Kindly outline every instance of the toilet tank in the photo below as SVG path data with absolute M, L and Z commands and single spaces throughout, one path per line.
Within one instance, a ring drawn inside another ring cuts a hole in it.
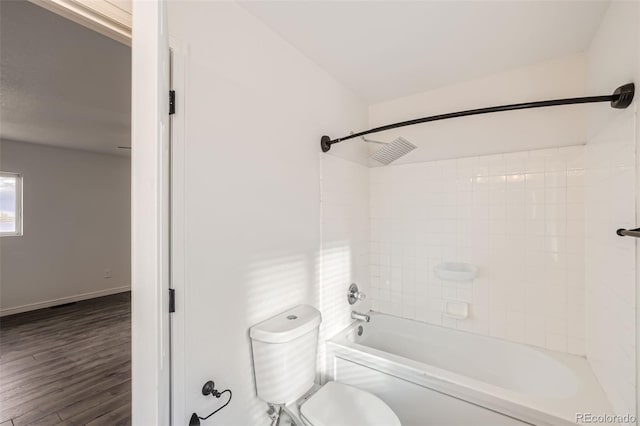
M 253 326 L 250 329 L 257 396 L 265 402 L 273 404 L 288 404 L 300 398 L 313 386 L 316 370 L 316 360 L 318 340 L 318 331 L 321 320 L 321 313 L 316 309 L 307 305 L 299 305 Z

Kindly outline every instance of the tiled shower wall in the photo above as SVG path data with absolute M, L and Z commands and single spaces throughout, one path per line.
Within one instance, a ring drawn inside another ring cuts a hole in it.
M 584 356 L 585 289 L 584 284 L 584 146 L 570 147 L 375 168 L 370 170 L 370 288 L 373 310 L 416 320 Z M 450 282 L 434 277 L 433 268 L 437 263 L 450 261 L 474 263 L 480 270 L 473 282 Z M 449 318 L 442 313 L 446 300 L 464 301 L 470 303 L 470 317 L 463 320 Z
M 585 161 L 588 168 L 585 190 L 586 220 L 586 304 L 589 314 L 586 320 L 587 356 L 597 376 L 610 399 L 617 413 L 635 413 L 636 341 L 636 241 L 632 238 L 620 238 L 613 232 L 619 228 L 636 228 L 636 210 L 635 206 L 636 170 L 635 120 L 634 111 L 628 109 L 590 139 L 585 149 Z

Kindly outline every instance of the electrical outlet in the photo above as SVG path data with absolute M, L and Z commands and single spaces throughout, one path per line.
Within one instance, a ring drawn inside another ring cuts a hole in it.
M 103 277 L 106 279 L 112 278 L 111 277 L 111 271 L 110 269 L 106 269 L 105 268 Z

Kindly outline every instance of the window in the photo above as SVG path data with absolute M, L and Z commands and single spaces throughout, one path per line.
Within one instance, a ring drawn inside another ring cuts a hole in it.
M 22 175 L 15 173 L 0 172 L 0 236 L 15 236 L 22 235 Z

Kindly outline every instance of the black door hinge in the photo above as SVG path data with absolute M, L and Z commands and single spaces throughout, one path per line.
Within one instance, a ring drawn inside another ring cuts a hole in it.
M 170 90 L 169 93 L 169 115 L 171 115 L 175 114 L 175 90 Z
M 169 311 L 170 313 L 174 313 L 175 311 L 175 289 L 169 289 Z

